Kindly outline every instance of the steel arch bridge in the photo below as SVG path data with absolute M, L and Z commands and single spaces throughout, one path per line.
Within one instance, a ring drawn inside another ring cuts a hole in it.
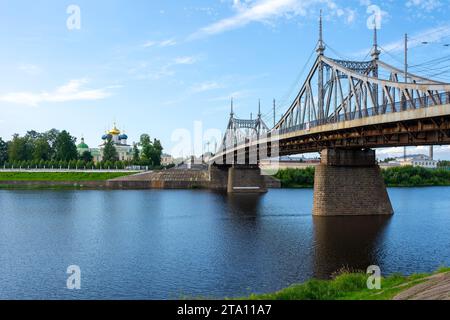
M 263 121 L 260 110 L 256 120 L 236 119 L 232 108 L 228 126 L 221 145 L 217 152 L 210 160 L 210 179 L 213 185 L 220 187 L 226 186 L 227 193 L 266 192 L 267 186 L 259 167 L 260 160 L 287 155 L 314 152 L 321 152 L 321 163 L 315 168 L 313 214 L 319 216 L 374 215 L 392 215 L 393 210 L 382 174 L 376 160 L 374 148 L 425 145 L 450 145 L 450 84 L 431 79 L 403 71 L 381 60 L 377 42 L 377 30 L 374 28 L 374 44 L 370 61 L 349 61 L 335 59 L 325 56 L 325 45 L 322 39 L 322 22 L 320 18 L 320 28 L 316 59 L 295 99 L 276 125 L 270 131 Z
M 274 128 L 269 130 L 261 118 L 261 111 L 256 120 L 245 120 L 235 118 L 233 110 L 222 144 L 209 163 L 257 163 L 263 158 L 320 151 L 329 148 L 373 148 L 424 145 L 439 145 L 450 144 L 450 84 L 408 73 L 380 60 L 375 29 L 371 61 L 349 61 L 333 59 L 324 55 L 325 47 L 321 35 L 317 51 L 318 55 L 304 83 L 295 99 Z

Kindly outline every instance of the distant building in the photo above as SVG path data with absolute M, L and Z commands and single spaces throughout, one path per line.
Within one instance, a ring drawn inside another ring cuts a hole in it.
M 320 164 L 320 159 L 311 159 L 303 157 L 283 156 L 277 159 L 267 159 L 260 161 L 260 165 L 261 169 L 266 170 L 283 169 L 304 169 L 310 167 L 314 167 Z
M 114 124 L 113 128 L 107 132 L 102 136 L 103 143 L 99 147 L 101 156 L 103 155 L 103 151 L 108 139 L 111 139 L 115 147 L 120 161 L 129 161 L 133 159 L 133 155 L 132 146 L 127 144 L 128 137 L 125 133 L 121 133 L 121 131 L 117 128 L 115 124 Z
M 167 166 L 170 165 L 175 164 L 175 159 L 170 155 L 166 154 L 162 154 L 161 159 L 161 163 L 163 166 Z
M 90 148 L 89 147 L 85 142 L 84 137 L 81 138 L 81 143 L 77 145 L 77 150 L 79 155 L 81 155 L 85 152 L 90 152 Z
M 388 162 L 393 164 L 395 163 L 401 166 L 408 166 L 419 167 L 435 169 L 438 165 L 438 161 L 431 159 L 430 156 L 420 154 L 416 155 L 408 155 L 406 158 L 402 157 L 396 158 L 396 160 L 394 161 Z
M 95 148 L 90 148 L 85 142 L 84 136 L 83 138 L 82 136 L 80 144 L 77 145 L 77 149 L 79 156 L 83 155 L 84 152 L 90 152 L 93 158 L 93 162 L 96 163 L 100 161 L 101 161 L 101 154 L 99 149 Z
M 81 138 L 81 143 L 77 147 L 78 154 L 82 155 L 84 152 L 89 151 L 93 157 L 93 160 L 95 163 L 103 161 L 103 151 L 106 143 L 110 137 L 118 154 L 119 161 L 129 161 L 133 159 L 133 147 L 127 144 L 128 137 L 126 134 L 121 132 L 114 123 L 113 128 L 105 133 L 101 138 L 103 141 L 99 148 L 90 148 L 85 142 L 84 137 Z

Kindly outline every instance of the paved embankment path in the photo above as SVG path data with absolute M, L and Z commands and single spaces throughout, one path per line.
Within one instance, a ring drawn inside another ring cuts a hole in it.
M 394 300 L 450 300 L 450 272 L 434 275 L 429 277 L 423 282 L 411 288 L 406 290 L 394 297 Z
M 209 181 L 209 176 L 208 171 L 204 170 L 176 170 L 175 169 L 171 170 L 150 171 L 122 177 L 111 179 L 111 181 Z
M 130 188 L 151 189 L 189 189 L 196 188 L 213 189 L 218 188 L 210 180 L 209 170 L 172 169 L 166 170 L 144 172 L 108 180 L 108 184 L 111 188 L 124 189 Z M 264 176 L 268 187 L 271 188 L 280 188 L 281 184 L 280 181 L 270 176 Z M 218 187 L 226 189 L 226 185 Z

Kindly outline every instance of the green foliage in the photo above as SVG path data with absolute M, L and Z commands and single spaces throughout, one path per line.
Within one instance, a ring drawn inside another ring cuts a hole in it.
M 162 145 L 160 141 L 156 139 L 154 139 L 153 144 L 153 149 L 151 155 L 152 165 L 155 166 L 160 166 L 161 164 L 161 158 L 163 149 Z
M 33 150 L 33 146 L 31 142 L 29 137 L 26 136 L 21 138 L 18 134 L 14 134 L 12 141 L 8 144 L 8 157 L 10 161 L 24 161 L 32 159 Z
M 111 167 L 111 163 L 109 162 L 114 162 L 118 160 L 118 154 L 111 136 L 109 136 L 105 144 L 103 151 L 103 160 L 104 162 L 108 162 L 108 167 Z
M 136 172 L 126 172 L 128 173 L 119 172 L 54 172 L 0 172 L 0 181 L 100 181 L 107 180 L 129 175 Z
M 114 169 L 122 169 L 130 165 L 143 166 L 147 166 L 152 169 L 156 169 L 161 167 L 161 157 L 163 148 L 160 141 L 155 138 L 152 142 L 148 134 L 141 135 L 141 141 L 139 144 L 142 148 L 142 153 L 136 144 L 133 147 L 133 161 L 119 161 L 118 153 L 110 136 L 104 150 L 103 163 L 92 163 L 94 159 L 90 151 L 86 151 L 79 156 L 76 145 L 76 138 L 72 136 L 66 131 L 59 131 L 55 129 L 42 133 L 33 130 L 29 131 L 22 137 L 17 134 L 14 135 L 11 141 L 5 142 L 0 137 L 0 166 L 8 168 L 36 168 L 73 169 L 77 168 Z
M 71 136 L 67 131 L 64 130 L 58 134 L 55 141 L 55 158 L 58 160 L 70 161 L 78 158 L 78 154 L 76 146 L 76 138 Z
M 8 146 L 6 142 L 2 140 L 1 136 L 0 139 L 0 165 L 4 165 L 7 162 L 8 158 Z
M 281 170 L 274 176 L 281 181 L 283 187 L 290 188 L 308 188 L 313 187 L 314 183 L 314 176 L 315 170 L 313 167 L 309 167 L 305 169 L 289 169 Z
M 439 169 L 435 170 L 418 167 L 405 166 L 407 167 L 402 167 L 390 168 L 383 171 L 383 175 L 388 186 L 408 187 L 421 186 L 443 186 L 450 185 L 450 171 L 448 170 Z
M 406 167 L 399 167 L 391 168 L 381 171 L 385 180 L 386 185 L 390 187 L 409 187 L 432 186 L 450 186 L 450 170 L 440 169 L 430 169 L 418 167 L 404 166 Z M 281 170 L 274 176 L 281 181 L 283 187 L 288 188 L 312 188 L 314 185 L 314 168 L 301 169 L 289 169 Z
M 140 138 L 141 154 L 140 165 L 148 166 L 157 167 L 161 165 L 161 157 L 163 149 L 160 141 L 156 139 L 152 142 L 148 134 L 142 134 Z
M 86 150 L 86 151 L 83 152 L 80 156 L 80 160 L 81 160 L 86 163 L 91 162 L 93 161 L 93 157 L 91 153 L 91 152 Z
M 133 146 L 133 163 L 135 164 L 139 163 L 140 157 L 140 153 L 138 147 L 136 143 L 134 143 Z
M 450 168 L 450 161 L 439 161 L 438 163 L 438 167 L 443 168 Z
M 50 159 L 51 155 L 51 148 L 49 143 L 45 137 L 40 137 L 34 140 L 33 157 L 34 160 L 43 160 L 45 161 Z
M 388 277 L 382 279 L 381 284 L 382 286 L 380 290 L 368 290 L 367 285 L 368 275 L 363 273 L 343 273 L 331 280 L 318 280 L 314 279 L 301 284 L 294 285 L 275 293 L 256 295 L 255 294 L 244 299 L 259 300 L 389 300 L 393 298 L 402 291 L 410 288 L 422 282 L 430 275 L 424 274 L 416 274 L 409 276 L 405 276 L 394 274 Z M 441 268 L 437 273 L 449 272 L 450 268 Z

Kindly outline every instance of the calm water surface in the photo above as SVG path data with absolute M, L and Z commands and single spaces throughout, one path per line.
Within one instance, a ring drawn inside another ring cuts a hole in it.
M 326 278 L 343 266 L 359 269 L 375 264 L 380 266 L 384 274 L 396 272 L 407 273 L 432 271 L 443 265 L 450 265 L 450 188 L 389 189 L 396 215 L 391 217 L 312 218 L 312 190 L 272 190 L 264 196 L 227 196 L 206 191 L 0 191 L 0 298 L 101 299 L 173 299 L 185 297 L 234 297 L 254 293 L 270 292 L 313 277 Z M 66 270 L 69 265 L 79 265 L 82 273 L 81 291 L 66 290 Z

